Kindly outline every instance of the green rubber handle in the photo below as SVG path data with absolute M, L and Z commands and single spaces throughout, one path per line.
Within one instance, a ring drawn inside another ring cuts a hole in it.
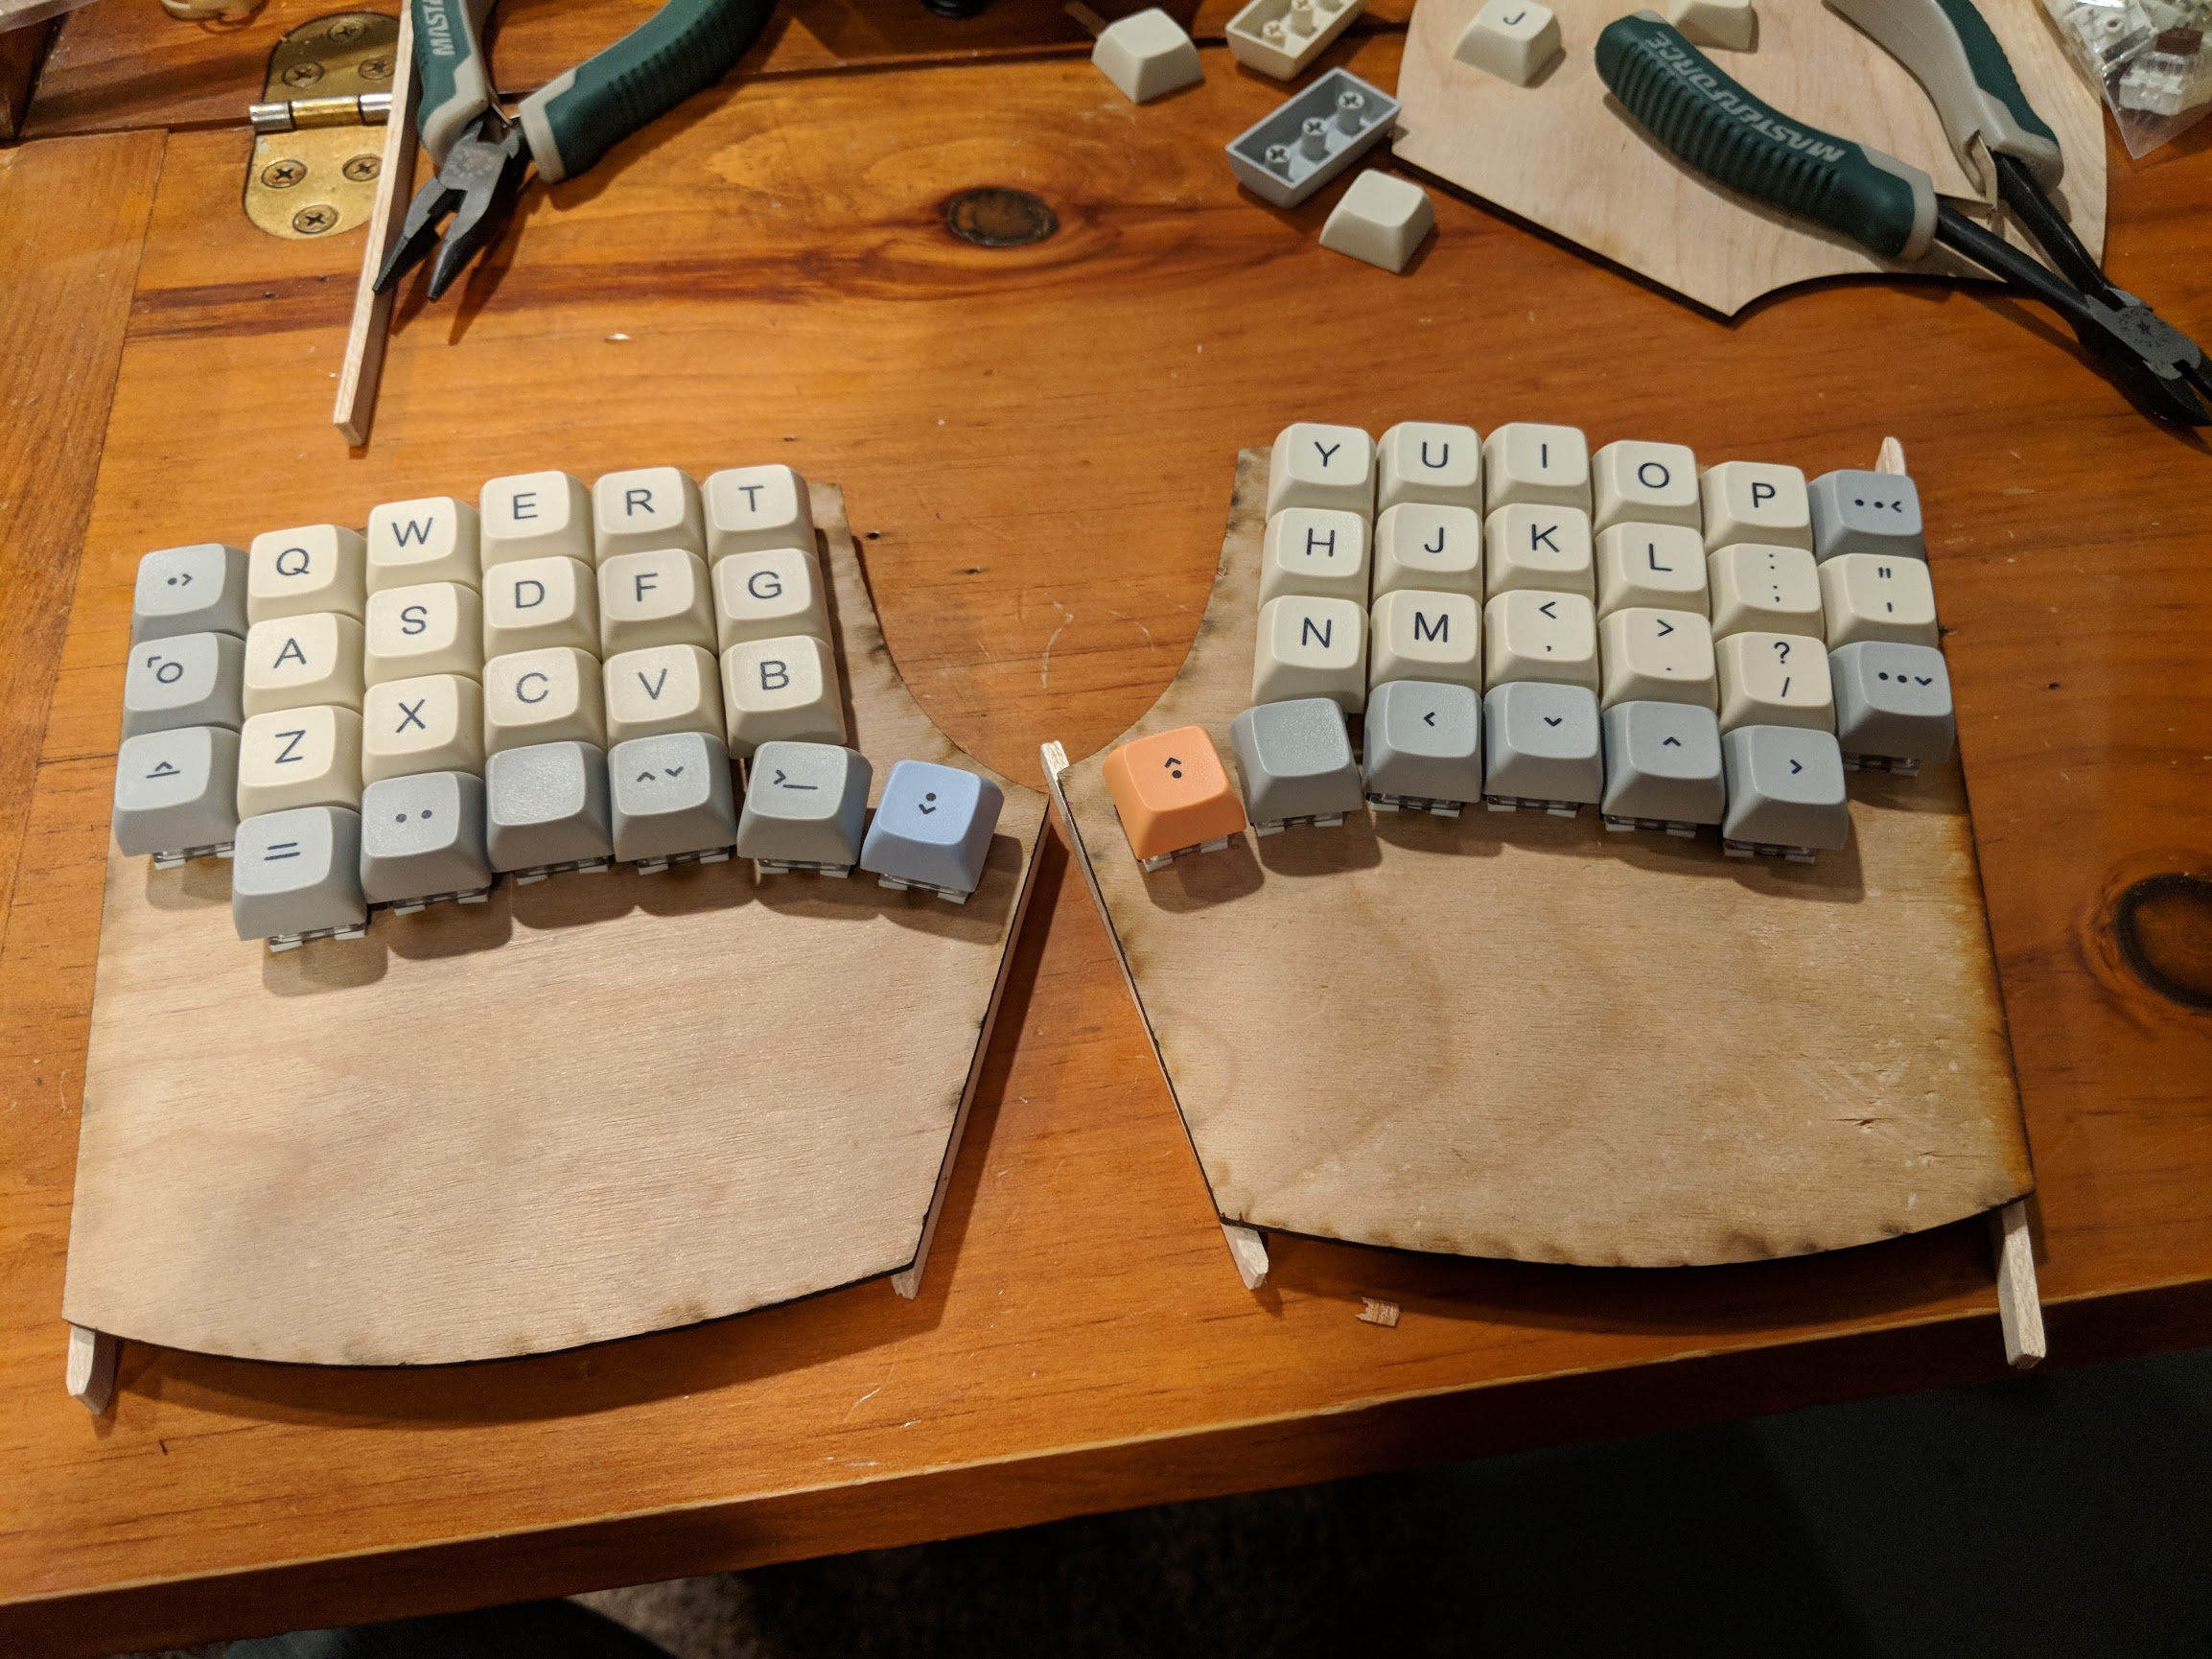
M 482 26 L 493 0 L 410 0 L 414 32 L 418 134 L 433 164 L 440 164 L 470 124 L 491 105 L 492 91 L 481 41 Z
M 1675 29 L 1648 11 L 1613 21 L 1600 33 L 1595 49 L 1597 73 L 1615 96 L 1668 152 L 1714 180 L 1792 214 L 1821 223 L 1889 258 L 1911 259 L 1925 251 L 1933 241 L 1937 202 L 1929 175 L 1880 152 L 1797 123 L 1774 110 L 1728 77 Z
M 2056 135 L 2030 105 L 2001 44 L 1972 0 L 1828 0 L 1830 7 L 1869 35 L 1918 78 L 1936 106 L 1951 144 L 1969 174 L 1981 175 L 1985 164 L 1972 152 L 1975 139 L 1991 154 L 2014 154 L 2045 189 L 2057 186 L 2063 175 L 2063 157 Z M 1994 179 L 1984 178 L 1985 187 L 1993 189 Z
M 620 40 L 547 84 L 522 105 L 521 119 L 541 175 L 551 183 L 588 171 L 613 145 L 723 76 L 761 34 L 773 8 L 773 0 L 668 0 L 662 10 Z

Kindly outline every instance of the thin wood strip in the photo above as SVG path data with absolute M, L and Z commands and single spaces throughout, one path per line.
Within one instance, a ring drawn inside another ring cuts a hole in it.
M 375 281 L 395 242 L 411 192 L 416 150 L 412 5 L 400 5 L 391 102 L 383 149 L 378 191 L 364 239 L 362 258 L 333 410 L 333 422 L 351 448 L 365 446 L 373 420 L 388 338 L 388 322 L 397 288 L 378 292 Z

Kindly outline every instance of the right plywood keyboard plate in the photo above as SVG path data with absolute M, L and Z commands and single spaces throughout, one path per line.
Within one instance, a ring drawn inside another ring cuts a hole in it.
M 1607 832 L 1594 813 L 1358 814 L 1339 830 L 1297 829 L 1144 874 L 1130 855 L 1102 775 L 1103 751 L 1059 774 L 1061 802 L 1222 1219 L 1253 1227 L 1432 1251 L 1590 1265 L 1661 1266 L 1758 1259 L 1853 1246 L 1957 1220 L 2019 1198 L 2033 1183 L 1961 776 L 1954 762 L 1907 778 L 1851 774 L 1852 842 L 1809 866 L 1726 858 L 1715 840 Z M 1207 612 L 1183 671 L 1123 740 L 1195 722 L 1229 756 L 1228 723 L 1248 703 L 1268 455 L 1242 455 L 1227 537 Z

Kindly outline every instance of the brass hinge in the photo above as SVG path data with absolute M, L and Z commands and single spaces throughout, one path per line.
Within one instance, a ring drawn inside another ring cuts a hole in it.
M 389 120 L 398 17 L 379 12 L 345 12 L 315 19 L 286 34 L 270 55 L 264 100 L 248 107 L 255 139 L 244 193 L 244 211 L 254 224 L 272 235 L 297 240 L 325 238 L 365 223 L 373 207 L 381 163 L 381 127 Z

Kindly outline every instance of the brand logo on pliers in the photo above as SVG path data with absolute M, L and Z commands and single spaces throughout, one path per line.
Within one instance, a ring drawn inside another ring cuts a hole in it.
M 1694 55 L 1661 39 L 1647 37 L 1638 43 L 1642 50 L 1660 63 L 1674 79 L 1694 89 L 1711 105 L 1778 142 L 1825 163 L 1842 163 L 1850 152 L 1846 148 L 1827 138 L 1805 133 L 1775 116 L 1768 108 L 1722 85 L 1712 72 Z
M 451 58 L 456 55 L 454 40 L 454 28 L 447 0 L 419 0 L 418 11 L 419 21 L 429 38 L 429 49 L 434 57 Z

